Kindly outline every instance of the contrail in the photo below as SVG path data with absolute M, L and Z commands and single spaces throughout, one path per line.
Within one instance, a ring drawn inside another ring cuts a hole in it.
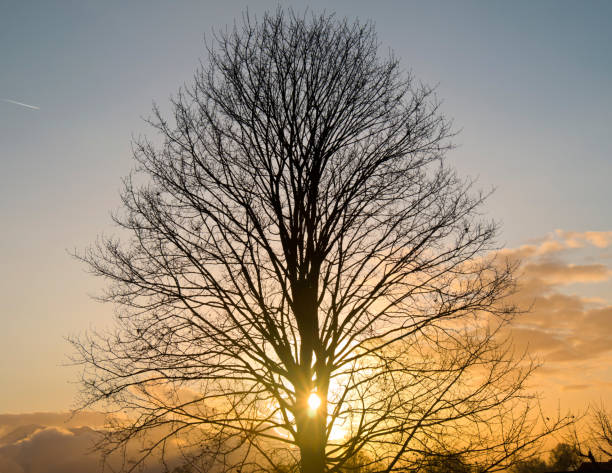
M 40 107 L 31 105 L 16 101 L 8 99 L 1 99 L 2 101 L 14 104 L 28 108 L 36 110 L 40 110 Z

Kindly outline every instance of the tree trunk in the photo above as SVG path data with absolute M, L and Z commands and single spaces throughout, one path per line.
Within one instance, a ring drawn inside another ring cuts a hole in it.
M 316 413 L 311 412 L 307 409 L 301 414 L 298 423 L 298 442 L 301 456 L 300 465 L 302 473 L 321 473 L 325 472 L 326 462 L 325 450 L 326 444 L 325 438 L 326 418 L 323 402 Z
M 317 289 L 316 278 L 311 282 L 304 280 L 299 281 L 293 286 L 294 310 L 301 338 L 300 363 L 300 371 L 296 385 L 297 403 L 296 410 L 297 440 L 301 456 L 300 465 L 302 473 L 324 473 L 326 464 L 326 428 L 328 379 L 321 364 L 322 356 L 318 330 Z M 316 412 L 310 409 L 308 403 L 309 398 L 315 392 L 320 398 L 321 403 Z M 318 355 L 315 362 L 318 367 L 313 367 L 313 361 L 316 352 Z

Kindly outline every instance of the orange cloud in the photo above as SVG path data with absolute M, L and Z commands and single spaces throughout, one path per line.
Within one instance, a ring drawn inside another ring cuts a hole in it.
M 560 253 L 566 250 L 572 250 L 592 246 L 599 249 L 604 249 L 612 246 L 612 231 L 596 231 L 576 232 L 557 229 L 550 234 L 542 238 L 534 239 L 532 244 L 523 245 L 517 248 L 510 248 L 501 250 L 500 254 L 515 258 L 523 259 L 538 256 L 548 255 Z
M 607 297 L 587 297 L 579 292 L 593 283 L 609 283 L 601 287 L 607 289 L 612 278 L 612 269 L 601 262 L 606 260 L 597 252 L 612 244 L 612 232 L 567 232 L 558 230 L 552 234 L 529 245 L 503 250 L 500 255 L 512 261 L 522 261 L 517 291 L 511 298 L 519 307 L 530 310 L 516 319 L 513 329 L 514 340 L 518 348 L 526 349 L 543 362 L 545 367 L 540 373 L 538 379 L 542 386 L 556 386 L 561 391 L 574 392 L 595 389 L 603 389 L 603 385 L 612 381 L 606 367 L 612 365 L 612 306 Z M 591 245 L 598 263 L 585 264 L 579 259 L 585 256 L 577 250 Z M 573 293 L 568 292 L 568 285 L 577 283 L 582 286 L 571 286 Z
M 537 278 L 550 285 L 558 285 L 576 283 L 580 283 L 599 282 L 608 280 L 612 275 L 612 271 L 603 264 L 591 264 L 587 265 L 565 264 L 561 262 L 551 262 L 527 263 L 523 269 L 525 277 Z
M 587 389 L 591 386 L 587 384 L 573 384 L 571 385 L 567 385 L 562 388 L 565 391 L 579 391 Z
M 571 248 L 579 248 L 584 247 L 587 243 L 599 248 L 606 248 L 612 244 L 612 231 L 598 231 L 576 232 L 557 230 L 554 232 L 558 237 L 562 239 L 567 246 Z

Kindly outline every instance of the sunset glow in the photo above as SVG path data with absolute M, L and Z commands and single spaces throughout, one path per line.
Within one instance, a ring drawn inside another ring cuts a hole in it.
M 311 393 L 308 399 L 308 404 L 310 412 L 313 413 L 317 411 L 321 404 L 321 400 L 319 396 L 315 393 Z

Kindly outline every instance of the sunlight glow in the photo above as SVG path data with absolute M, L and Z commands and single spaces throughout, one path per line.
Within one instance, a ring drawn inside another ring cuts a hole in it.
M 315 393 L 311 393 L 309 397 L 307 403 L 308 401 L 309 410 L 313 412 L 317 410 L 321 404 L 321 400 L 319 396 Z

